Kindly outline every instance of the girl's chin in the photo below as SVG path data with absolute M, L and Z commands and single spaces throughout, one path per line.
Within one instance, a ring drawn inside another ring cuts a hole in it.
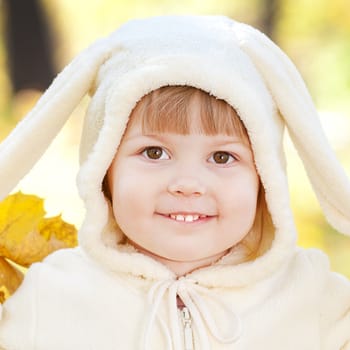
M 147 256 L 148 256 L 161 263 L 168 266 L 194 266 L 194 269 L 211 265 L 215 263 L 219 260 L 225 255 L 226 255 L 229 249 L 217 253 L 216 252 L 198 255 L 198 249 L 194 250 L 186 250 L 186 247 L 182 247 L 181 249 L 174 251 L 163 252 L 159 253 L 155 251 L 149 250 L 141 246 L 134 242 L 129 239 L 129 243 L 134 246 L 137 251 Z
M 174 258 L 164 258 L 158 257 L 156 260 L 166 266 L 172 271 L 179 277 L 184 276 L 198 269 L 204 268 L 212 265 L 216 263 L 225 253 L 205 258 L 200 258 L 196 260 L 190 259 L 186 259 L 182 256 L 176 259 Z

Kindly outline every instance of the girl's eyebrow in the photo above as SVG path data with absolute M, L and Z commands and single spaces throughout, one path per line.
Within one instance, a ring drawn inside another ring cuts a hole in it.
M 225 140 L 223 140 L 213 141 L 213 143 L 220 146 L 224 146 L 232 144 L 243 143 L 241 144 L 246 144 L 242 138 L 238 137 L 232 137 L 232 138 Z
M 223 141 L 221 136 L 219 140 L 218 141 L 217 136 L 210 135 L 206 135 L 209 136 L 213 140 L 212 143 L 216 145 L 223 146 L 231 144 L 238 144 L 236 143 L 248 144 L 241 137 L 237 136 L 225 136 L 224 140 Z M 167 140 L 166 136 L 164 136 L 161 134 L 134 134 L 136 135 L 131 135 L 126 137 L 123 141 L 127 141 L 132 140 L 138 138 L 147 138 L 156 139 L 160 141 L 165 141 Z M 190 136 L 185 134 L 180 136 Z M 168 134 L 171 135 L 171 133 Z
M 242 138 L 238 136 L 224 136 L 224 138 L 210 135 L 212 140 L 209 145 L 210 147 L 221 148 L 219 147 L 239 146 L 243 147 L 250 151 L 251 151 L 251 145 L 247 141 Z M 150 141 L 154 140 L 163 143 L 167 143 L 171 141 L 167 137 L 160 134 L 137 134 L 132 135 L 128 136 L 122 141 L 125 143 L 131 142 L 136 139 L 145 139 Z M 182 135 L 185 136 L 187 135 Z
M 132 135 L 125 137 L 124 141 L 128 141 L 139 138 L 150 138 L 157 139 L 161 141 L 164 141 L 164 137 L 158 134 L 136 134 Z

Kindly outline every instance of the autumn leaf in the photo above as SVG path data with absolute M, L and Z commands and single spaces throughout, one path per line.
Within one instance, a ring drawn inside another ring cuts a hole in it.
M 3 258 L 0 257 L 0 303 L 3 303 L 18 287 L 21 283 L 23 279 L 23 273 L 16 268 Z
M 19 192 L 6 198 L 0 204 L 0 256 L 4 257 L 13 261 L 17 264 L 27 267 L 34 262 L 40 261 L 52 252 L 58 249 L 77 246 L 77 234 L 74 226 L 63 221 L 61 216 L 50 218 L 44 218 L 45 213 L 43 199 L 33 195 L 26 195 Z
M 61 216 L 49 218 L 44 217 L 45 213 L 43 199 L 33 195 L 26 195 L 19 192 L 5 198 L 0 204 L 0 301 L 1 303 L 18 288 L 23 278 L 23 273 L 6 260 L 9 260 L 25 267 L 27 267 L 33 263 L 40 261 L 53 251 L 63 248 L 73 247 L 77 245 L 77 235 L 76 228 L 72 225 L 63 221 Z

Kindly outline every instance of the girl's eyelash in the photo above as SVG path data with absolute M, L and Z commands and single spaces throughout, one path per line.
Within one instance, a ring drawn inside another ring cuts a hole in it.
M 138 153 L 148 159 L 153 160 L 160 160 L 169 159 L 170 157 L 168 153 L 163 147 L 159 146 L 149 146 L 145 147 Z
M 166 160 L 170 159 L 169 152 L 161 146 L 148 146 L 142 148 L 138 153 L 147 159 L 156 161 L 157 160 Z M 234 154 L 230 152 L 226 151 L 214 151 L 207 160 L 211 163 L 214 163 L 218 165 L 225 165 L 232 164 L 240 159 Z
M 216 151 L 212 153 L 208 160 L 213 163 L 221 165 L 225 165 L 233 163 L 239 160 L 237 156 L 236 155 L 226 151 Z

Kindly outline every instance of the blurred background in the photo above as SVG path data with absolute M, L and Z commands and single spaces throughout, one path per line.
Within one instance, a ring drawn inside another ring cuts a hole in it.
M 77 53 L 99 37 L 106 35 L 128 19 L 166 14 L 222 14 L 257 27 L 275 41 L 292 59 L 304 77 L 320 113 L 322 124 L 338 157 L 350 176 L 350 0 L 247 0 L 127 0 L 0 0 L 0 139 L 4 138 L 19 120 L 24 117 L 56 75 Z M 33 170 L 18 186 L 23 192 L 36 194 L 46 199 L 46 211 L 50 217 L 61 212 L 65 220 L 80 227 L 84 211 L 75 188 L 75 177 L 78 167 L 78 146 L 83 115 L 87 102 L 87 98 L 81 104 L 50 148 Z M 333 269 L 350 276 L 350 240 L 335 232 L 325 221 L 294 149 L 287 138 L 286 145 L 293 207 L 299 232 L 299 244 L 306 247 L 317 247 L 329 254 Z

